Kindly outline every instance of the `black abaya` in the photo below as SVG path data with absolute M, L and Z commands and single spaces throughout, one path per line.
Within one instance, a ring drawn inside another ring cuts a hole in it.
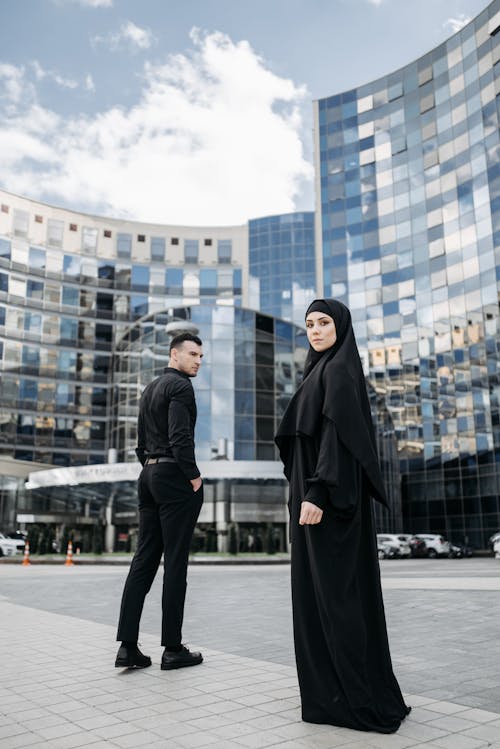
M 381 477 L 370 474 L 342 439 L 340 425 L 326 415 L 322 404 L 319 416 L 312 413 L 319 379 L 308 374 L 284 418 L 276 439 L 290 484 L 290 501 L 292 568 L 292 595 L 295 651 L 304 720 L 384 733 L 394 733 L 409 712 L 392 669 L 381 588 L 371 497 L 376 486 L 381 500 L 385 499 Z M 313 525 L 299 525 L 301 502 L 307 499 L 323 509 L 321 523 Z M 308 434 L 300 427 L 316 418 L 315 434 Z M 330 377 L 325 366 L 321 378 Z M 366 463 L 374 471 L 372 457 Z M 301 409 L 308 413 L 304 420 L 301 415 Z M 365 441 L 371 451 L 371 438 Z M 337 330 L 342 327 L 335 319 Z

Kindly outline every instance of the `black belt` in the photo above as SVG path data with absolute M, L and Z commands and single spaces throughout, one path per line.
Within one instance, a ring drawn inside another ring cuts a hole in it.
M 176 463 L 175 459 L 167 457 L 159 457 L 155 458 L 147 458 L 144 465 L 153 465 L 155 464 L 168 462 L 169 463 Z

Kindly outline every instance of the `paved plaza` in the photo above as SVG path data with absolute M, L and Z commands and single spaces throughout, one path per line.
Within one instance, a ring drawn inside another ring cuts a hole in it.
M 153 657 L 153 667 L 138 672 L 114 669 L 116 617 L 127 567 L 0 565 L 1 669 L 0 694 L 0 748 L 33 747 L 68 749 L 75 747 L 147 747 L 151 749 L 234 748 L 326 749 L 336 747 L 459 749 L 500 748 L 500 562 L 490 558 L 463 560 L 391 560 L 381 564 L 390 641 L 395 671 L 413 712 L 395 735 L 387 736 L 301 722 L 292 641 L 288 566 L 190 566 L 184 635 L 191 647 L 202 649 L 206 662 L 195 668 L 163 673 L 159 667 L 162 649 L 159 644 L 161 581 L 158 575 L 146 603 L 141 636 L 142 650 Z

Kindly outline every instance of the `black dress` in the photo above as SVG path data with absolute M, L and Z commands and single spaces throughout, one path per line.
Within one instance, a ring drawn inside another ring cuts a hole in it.
M 405 704 L 391 664 L 381 587 L 371 495 L 375 494 L 374 483 L 380 488 L 381 477 L 373 477 L 373 455 L 366 461 L 371 468 L 371 475 L 344 442 L 337 424 L 321 409 L 314 429 L 307 425 L 320 389 L 322 399 L 333 392 L 321 386 L 330 375 L 324 359 L 313 378 L 309 373 L 288 409 L 276 438 L 290 484 L 291 572 L 295 653 L 301 697 L 303 720 L 383 733 L 394 733 L 410 710 Z M 305 498 L 323 508 L 322 521 L 316 525 L 299 525 L 301 503 Z M 351 404 L 351 419 L 356 421 L 355 405 Z M 338 331 L 343 326 L 336 320 Z

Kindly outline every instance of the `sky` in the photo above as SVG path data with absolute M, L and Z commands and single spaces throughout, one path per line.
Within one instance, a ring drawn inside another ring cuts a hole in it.
M 314 208 L 313 129 L 312 101 L 359 86 L 411 62 L 452 35 L 487 6 L 486 0 L 248 0 L 11 0 L 0 0 L 0 186 L 6 190 L 56 205 L 95 214 L 166 224 L 209 226 L 241 224 L 254 217 Z

